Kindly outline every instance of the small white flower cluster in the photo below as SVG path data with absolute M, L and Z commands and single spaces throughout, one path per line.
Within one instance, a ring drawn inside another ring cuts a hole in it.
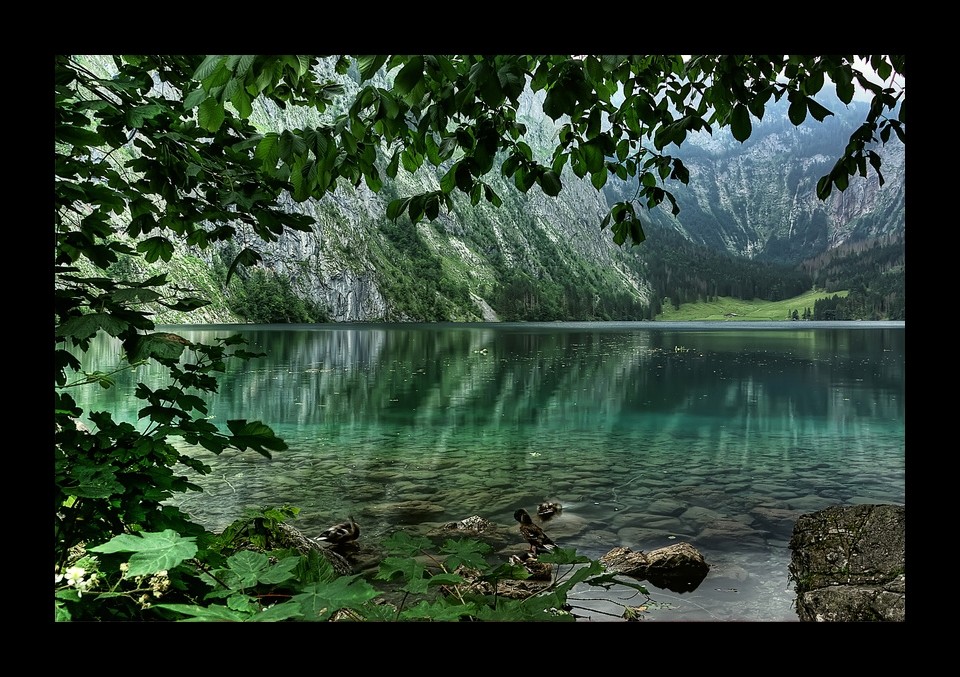
M 159 599 L 170 587 L 171 583 L 166 570 L 162 570 L 149 577 L 139 576 L 134 579 L 138 586 L 145 584 L 149 586 L 150 590 L 141 595 L 138 600 L 143 609 L 150 608 L 152 599 Z M 127 570 L 121 564 L 121 569 L 125 574 Z
M 79 596 L 96 587 L 98 575 L 95 570 L 89 571 L 85 566 L 74 565 L 61 572 L 59 566 L 55 566 L 55 584 L 59 585 L 64 582 L 69 587 L 75 587 Z M 94 558 L 89 558 L 91 567 L 95 567 L 96 562 Z
M 156 598 L 160 598 L 164 592 L 168 590 L 171 584 L 167 571 L 163 570 L 156 573 L 150 578 L 149 583 L 153 594 Z

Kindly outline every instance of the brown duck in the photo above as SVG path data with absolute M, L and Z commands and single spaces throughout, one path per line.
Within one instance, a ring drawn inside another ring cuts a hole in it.
M 518 509 L 514 514 L 514 518 L 520 523 L 519 529 L 521 534 L 530 546 L 530 551 L 535 555 L 541 552 L 547 552 L 558 546 L 549 536 L 548 537 L 538 525 L 534 524 L 532 518 L 526 510 L 522 509 Z
M 360 535 L 360 527 L 351 516 L 349 520 L 338 523 L 328 528 L 319 535 L 315 540 L 328 542 L 334 545 L 338 545 L 348 543 L 356 540 Z
M 537 513 L 540 518 L 544 520 L 548 519 L 562 512 L 562 505 L 558 502 L 541 502 L 537 508 Z

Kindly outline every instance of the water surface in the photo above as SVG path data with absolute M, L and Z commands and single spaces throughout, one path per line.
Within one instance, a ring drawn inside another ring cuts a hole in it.
M 678 593 L 648 585 L 652 597 L 663 605 L 649 608 L 647 621 L 796 621 L 793 586 L 788 579 L 790 532 L 798 515 L 836 504 L 905 503 L 904 323 L 550 323 L 165 326 L 194 342 L 241 333 L 252 348 L 267 354 L 222 377 L 219 393 L 209 397 L 211 421 L 223 426 L 228 419 L 263 420 L 291 447 L 267 460 L 254 452 L 226 452 L 218 457 L 200 450 L 213 472 L 197 482 L 206 489 L 182 499 L 182 508 L 213 529 L 225 527 L 245 507 L 292 505 L 303 508 L 297 526 L 309 534 L 352 514 L 363 525 L 365 539 L 383 538 L 397 528 L 424 528 L 476 514 L 515 530 L 512 514 L 520 506 L 531 510 L 544 499 L 558 500 L 565 508 L 543 527 L 561 544 L 595 559 L 617 545 L 646 551 L 683 541 L 693 544 L 712 567 L 707 577 L 694 592 Z M 118 378 L 118 387 L 72 393 L 83 408 L 111 412 L 117 419 L 134 422 L 141 402 L 131 396 L 132 374 Z M 117 342 L 99 338 L 84 358 L 86 368 L 120 363 Z M 577 593 L 593 620 L 615 620 L 600 611 L 617 612 L 608 601 L 587 601 L 598 596 L 595 589 Z M 137 377 L 149 381 L 160 369 L 141 369 Z M 603 600 L 627 595 L 623 590 L 600 596 Z

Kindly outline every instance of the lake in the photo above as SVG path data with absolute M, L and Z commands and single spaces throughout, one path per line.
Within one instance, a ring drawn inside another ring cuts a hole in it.
M 620 545 L 644 552 L 685 541 L 701 552 L 712 569 L 696 591 L 679 593 L 646 584 L 655 602 L 644 617 L 649 621 L 796 621 L 793 585 L 788 579 L 789 541 L 796 516 L 835 504 L 905 503 L 904 322 L 827 322 L 701 323 L 613 322 L 605 323 L 202 325 L 157 327 L 203 343 L 239 332 L 251 348 L 267 354 L 221 376 L 219 393 L 208 397 L 211 420 L 223 427 L 228 419 L 262 420 L 291 447 L 267 460 L 254 452 L 226 452 L 218 457 L 197 448 L 214 472 L 197 480 L 205 491 L 178 497 L 178 505 L 210 528 L 221 529 L 248 507 L 291 505 L 303 509 L 295 525 L 310 536 L 351 514 L 363 527 L 363 539 L 381 540 L 397 529 L 423 529 L 477 514 L 515 531 L 514 511 L 522 506 L 532 513 L 540 501 L 557 500 L 564 511 L 543 526 L 555 541 L 593 559 Z M 132 397 L 133 374 L 121 374 L 114 389 L 94 387 L 71 393 L 84 410 L 110 411 L 117 420 L 135 422 L 140 401 Z M 592 621 L 611 621 L 624 591 L 589 589 L 570 597 Z M 101 333 L 83 359 L 86 369 L 120 364 L 118 343 Z M 163 371 L 145 366 L 136 376 L 148 383 Z

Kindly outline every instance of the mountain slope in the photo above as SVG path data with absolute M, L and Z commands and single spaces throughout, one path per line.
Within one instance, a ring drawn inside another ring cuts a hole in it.
M 682 210 L 677 219 L 659 208 L 645 215 L 647 241 L 637 247 L 617 246 L 599 226 L 611 203 L 634 195 L 635 186 L 611 181 L 601 192 L 564 170 L 564 190 L 554 199 L 536 189 L 524 194 L 496 175 L 489 181 L 504 203 L 499 209 L 454 193 L 454 209 L 432 221 L 412 225 L 405 216 L 392 223 L 386 217 L 387 204 L 395 198 L 435 190 L 447 168 L 424 166 L 412 175 L 402 172 L 376 195 L 366 187 L 341 183 L 336 192 L 319 201 L 289 202 L 289 210 L 307 213 L 317 221 L 312 233 L 288 233 L 275 243 L 262 243 L 250 233 L 239 232 L 238 242 L 253 244 L 262 255 L 264 278 L 274 277 L 332 321 L 440 321 L 653 319 L 664 301 L 715 295 L 731 283 L 738 293 L 772 297 L 813 282 L 812 270 L 798 265 L 842 245 L 903 233 L 905 222 L 903 191 L 903 148 L 897 141 L 880 149 L 886 183 L 881 189 L 873 171 L 822 203 L 815 196 L 816 182 L 842 150 L 861 111 L 828 105 L 838 114 L 824 123 L 793 128 L 782 105 L 771 106 L 746 143 L 740 145 L 726 131 L 689 137 L 681 150 L 666 149 L 682 158 L 690 171 L 690 186 L 670 185 Z M 171 277 L 176 283 L 210 290 L 215 305 L 189 317 L 189 321 L 243 321 L 234 311 L 237 296 L 251 291 L 241 275 L 226 289 L 224 273 L 236 248 L 193 252 L 171 266 Z M 360 86 L 356 71 L 340 78 L 329 65 L 321 77 L 341 80 L 345 91 L 341 101 L 321 115 L 291 106 L 284 110 L 256 107 L 252 120 L 262 131 L 302 128 L 331 120 L 347 107 Z M 525 139 L 542 161 L 548 157 L 558 129 L 543 113 L 535 95 L 525 95 L 516 116 L 528 127 Z M 158 311 L 158 321 L 183 322 L 188 316 Z M 381 72 L 371 84 L 388 88 L 390 80 Z

